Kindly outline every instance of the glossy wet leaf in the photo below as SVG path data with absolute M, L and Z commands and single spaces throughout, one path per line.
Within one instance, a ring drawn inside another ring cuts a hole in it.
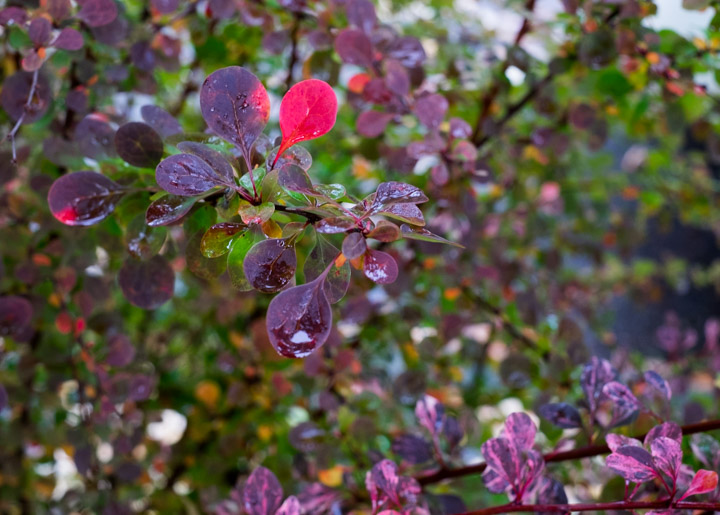
M 414 204 L 392 204 L 378 211 L 377 214 L 381 214 L 388 217 L 417 226 L 425 226 L 425 220 L 423 215 L 419 208 Z
M 0 336 L 13 335 L 28 326 L 31 321 L 33 313 L 32 304 L 26 299 L 19 296 L 12 295 L 8 296 L 0 296 Z
M 229 252 L 235 237 L 241 232 L 247 229 L 247 226 L 242 224 L 229 222 L 224 222 L 213 225 L 209 228 L 202 237 L 201 246 L 201 250 L 203 255 L 208 258 L 216 258 L 224 255 Z
M 242 220 L 246 225 L 255 224 L 262 224 L 269 220 L 272 216 L 275 210 L 274 204 L 270 202 L 265 202 L 256 206 L 241 200 L 238 210 L 238 214 L 240 215 Z
M 313 162 L 312 157 L 308 150 L 301 146 L 296 145 L 284 151 L 278 159 L 277 155 L 280 150 L 280 147 L 276 147 L 268 154 L 266 162 L 266 169 L 280 169 L 287 164 L 293 164 L 308 172 Z
M 14 121 L 18 120 L 25 113 L 23 124 L 32 123 L 40 119 L 47 111 L 51 103 L 51 89 L 48 81 L 44 73 L 39 74 L 33 97 L 28 106 L 28 96 L 33 80 L 33 73 L 25 71 L 19 71 L 4 79 L 0 93 L 0 104 L 3 108 Z
M 364 254 L 367 248 L 365 237 L 359 232 L 353 232 L 348 234 L 343 241 L 342 248 L 342 253 L 348 260 L 352 260 L 358 258 Z
M 199 199 L 199 197 L 187 197 L 172 195 L 168 194 L 152 202 L 148 207 L 146 213 L 146 222 L 150 227 L 169 225 L 177 222 L 191 210 L 194 205 Z
M 388 284 L 392 283 L 397 279 L 398 273 L 398 268 L 395 259 L 389 254 L 379 250 L 368 249 L 364 257 L 363 264 L 363 273 L 369 279 L 379 284 Z
M 371 41 L 365 33 L 360 30 L 347 28 L 340 31 L 335 39 L 335 49 L 343 62 L 364 67 L 368 67 L 372 66 L 373 58 L 373 50 Z
M 380 220 L 375 226 L 367 235 L 366 237 L 387 243 L 398 240 L 402 237 L 400 228 L 395 224 L 386 220 Z
M 165 258 L 158 255 L 146 261 L 140 261 L 133 258 L 128 258 L 123 265 L 118 274 L 118 284 L 124 296 L 131 304 L 144 309 L 153 309 L 157 308 L 172 298 L 174 291 L 175 276 L 173 271 Z
M 681 445 L 677 440 L 662 436 L 653 440 L 650 445 L 651 452 L 655 465 L 659 471 L 664 473 L 670 477 L 675 484 L 679 473 L 683 455 Z
M 376 213 L 394 204 L 416 204 L 423 203 L 429 200 L 422 190 L 412 185 L 400 182 L 391 181 L 381 183 L 377 188 L 370 210 L 371 213 Z
M 697 471 L 688 488 L 679 500 L 681 501 L 689 496 L 712 492 L 717 488 L 718 482 L 718 475 L 715 471 L 703 470 L 702 469 Z
M 324 285 L 326 274 L 322 274 L 312 281 L 302 285 L 289 288 L 276 296 L 269 305 L 266 317 L 266 325 L 271 344 L 280 355 L 292 358 L 300 358 L 305 357 L 323 345 L 329 336 L 332 324 L 332 310 L 326 295 Z
M 265 88 L 256 76 L 245 69 L 237 66 L 233 66 L 214 71 L 205 80 L 200 91 L 200 104 L 203 117 L 210 128 L 224 139 L 238 146 L 245 157 L 246 161 L 250 162 L 252 157 L 251 152 L 253 144 L 263 130 L 269 120 L 270 106 L 269 97 Z
M 247 515 L 274 515 L 282 503 L 283 493 L 281 485 L 273 473 L 266 468 L 261 466 L 255 469 L 248 479 L 243 490 L 243 506 Z
M 334 184 L 318 184 L 314 185 L 314 189 L 321 194 L 333 200 L 340 200 L 346 196 L 346 190 L 344 186 L 340 184 L 332 183 Z
M 308 195 L 317 195 L 317 193 L 314 189 L 311 181 L 304 169 L 292 164 L 287 164 L 278 169 L 278 184 L 289 191 Z
M 648 482 L 658 476 L 651 455 L 644 448 L 633 446 L 622 446 L 606 458 L 606 465 L 619 474 L 628 481 L 638 483 Z
M 430 442 L 421 437 L 409 434 L 403 434 L 394 439 L 391 446 L 392 451 L 406 461 L 412 464 L 420 464 L 431 460 L 433 455 Z
M 243 266 L 247 280 L 255 289 L 265 293 L 275 293 L 288 286 L 294 278 L 297 265 L 296 255 L 294 246 L 281 239 L 270 239 L 260 242 L 253 246 L 245 257 Z
M 131 221 L 127 228 L 125 235 L 125 242 L 129 253 L 133 256 L 139 259 L 148 259 L 157 254 L 161 249 L 166 239 L 167 231 L 165 227 L 157 226 L 154 227 L 147 225 L 144 215 L 140 215 Z
M 413 227 L 403 224 L 401 227 L 402 236 L 405 238 L 428 242 L 441 243 L 455 246 L 461 248 L 465 248 L 459 244 L 446 239 L 439 236 L 421 227 Z
M 90 27 L 98 27 L 106 25 L 114 21 L 118 14 L 117 6 L 113 0 L 86 0 L 82 3 L 82 7 L 76 16 Z
M 120 127 L 116 133 L 114 138 L 117 154 L 128 163 L 134 166 L 146 168 L 153 168 L 159 163 L 163 155 L 163 143 L 160 135 L 147 124 L 139 122 L 130 122 Z
M 337 99 L 333 90 L 326 82 L 315 79 L 310 79 L 295 84 L 284 96 L 281 104 L 279 117 L 281 131 L 283 136 L 279 151 L 273 163 L 274 167 L 282 153 L 293 145 L 300 142 L 320 137 L 330 131 L 335 124 L 337 113 Z
M 337 234 L 342 233 L 357 227 L 355 221 L 348 217 L 331 217 L 329 218 L 325 218 L 316 223 L 315 227 L 317 231 L 323 234 Z
M 306 259 L 303 269 L 306 281 L 311 281 L 317 278 L 333 263 L 333 265 L 328 272 L 325 283 L 325 292 L 330 303 L 334 304 L 344 297 L 348 289 L 350 283 L 351 273 L 350 264 L 346 261 L 339 268 L 335 262 L 336 258 L 340 255 L 340 251 L 323 236 L 317 233 L 315 246 Z
M 541 406 L 538 410 L 538 414 L 556 426 L 562 428 L 576 428 L 582 426 L 582 420 L 579 412 L 572 406 L 566 403 L 549 403 Z
M 224 273 L 227 267 L 227 260 L 222 256 L 211 258 L 205 256 L 202 250 L 203 231 L 199 231 L 189 238 L 185 250 L 186 262 L 188 270 L 196 276 L 206 280 L 210 280 L 218 277 Z
M 234 178 L 235 174 L 232 166 L 228 160 L 224 155 L 201 143 L 186 141 L 177 144 L 177 148 L 181 151 L 198 157 L 207 163 L 218 176 L 222 179 L 222 183 L 231 187 L 235 186 Z
M 249 172 L 243 175 L 239 180 L 239 184 L 251 195 L 253 195 L 255 190 L 253 188 L 253 180 L 255 183 L 255 187 L 260 193 L 262 183 L 264 180 L 266 175 L 266 170 L 263 168 L 256 168 L 251 172 Z
M 172 194 L 183 196 L 193 196 L 201 194 L 217 186 L 234 187 L 234 183 L 230 184 L 228 180 L 214 171 L 206 161 L 192 154 L 174 154 L 160 162 L 156 169 L 156 181 L 160 187 Z
M 124 189 L 112 180 L 98 173 L 89 171 L 82 171 L 61 176 L 53 184 L 48 193 L 48 203 L 53 216 L 63 224 L 75 226 L 85 226 L 92 225 L 102 220 L 112 212 L 124 193 Z
M 233 287 L 241 291 L 249 291 L 254 288 L 248 281 L 245 275 L 243 264 L 246 256 L 248 252 L 257 242 L 264 241 L 265 238 L 260 231 L 256 231 L 249 229 L 234 239 L 227 257 L 227 268 L 231 283 Z

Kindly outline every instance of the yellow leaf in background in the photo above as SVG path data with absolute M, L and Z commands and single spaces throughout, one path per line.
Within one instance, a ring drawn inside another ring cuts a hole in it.
M 195 387 L 195 397 L 207 407 L 210 408 L 215 408 L 220 398 L 220 388 L 214 381 L 202 381 Z
M 361 179 L 366 179 L 371 177 L 371 173 L 372 169 L 371 163 L 366 159 L 362 157 L 358 156 L 354 156 L 352 166 L 352 172 L 355 177 Z
M 444 298 L 449 301 L 453 301 L 455 300 L 461 295 L 462 291 L 461 289 L 457 287 L 452 287 L 454 288 L 448 288 L 444 290 Z
M 323 470 L 318 471 L 318 478 L 321 483 L 329 487 L 339 487 L 342 483 L 343 468 L 341 465 L 337 465 L 329 469 Z
M 262 441 L 267 442 L 272 438 L 273 432 L 272 427 L 268 425 L 262 425 L 258 427 L 258 436 Z

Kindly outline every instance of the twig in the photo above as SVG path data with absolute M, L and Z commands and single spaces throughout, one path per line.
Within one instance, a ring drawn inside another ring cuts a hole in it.
M 607 510 L 627 510 L 640 509 L 651 510 L 672 508 L 677 509 L 707 510 L 720 511 L 720 503 L 690 502 L 674 502 L 670 499 L 656 501 L 625 501 L 601 503 L 555 504 L 536 504 L 530 505 L 510 504 L 466 512 L 460 515 L 490 515 L 507 513 L 530 512 L 596 512 Z
M 39 68 L 33 72 L 31 86 L 28 94 L 28 98 L 22 113 L 11 130 L 5 138 L 11 140 L 12 154 L 12 159 L 13 163 L 17 163 L 15 137 L 26 116 L 30 109 L 35 92 L 39 74 Z
M 289 90 L 293 82 L 293 71 L 298 59 L 298 39 L 300 24 L 302 17 L 302 13 L 293 13 L 294 21 L 291 31 L 290 38 L 291 36 L 291 49 L 288 66 L 288 71 L 285 86 L 286 91 Z

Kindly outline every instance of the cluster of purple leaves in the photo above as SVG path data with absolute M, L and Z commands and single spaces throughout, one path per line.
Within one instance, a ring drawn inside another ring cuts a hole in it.
M 587 414 L 585 422 L 579 409 L 570 404 L 563 402 L 545 404 L 538 409 L 538 414 L 560 428 L 583 428 L 590 429 L 596 426 L 607 429 L 630 424 L 640 411 L 645 411 L 659 419 L 663 418 L 635 396 L 628 386 L 616 380 L 618 373 L 607 360 L 595 357 L 583 367 L 580 380 L 584 398 L 581 404 Z M 646 371 L 643 378 L 649 392 L 655 393 L 649 397 L 659 400 L 662 409 L 667 410 L 672 396 L 671 389 L 667 381 L 654 371 Z
M 636 483 L 636 487 L 627 499 L 632 498 L 643 483 L 658 480 L 663 486 L 669 497 L 673 499 L 681 489 L 684 493 L 677 499 L 677 503 L 690 496 L 713 492 L 717 488 L 718 478 L 717 472 L 701 469 L 694 473 L 691 467 L 682 464 L 683 453 L 682 448 L 682 429 L 670 421 L 654 427 L 642 442 L 636 439 L 616 434 L 609 434 L 606 439 L 608 445 L 613 452 L 606 459 L 606 465 L 620 475 L 629 483 Z M 669 513 L 665 511 L 653 513 Z
M 371 499 L 373 513 L 380 515 L 429 515 L 429 513 L 420 503 L 421 486 L 414 478 L 400 475 L 396 464 L 390 460 L 385 459 L 377 463 L 366 474 L 365 483 Z

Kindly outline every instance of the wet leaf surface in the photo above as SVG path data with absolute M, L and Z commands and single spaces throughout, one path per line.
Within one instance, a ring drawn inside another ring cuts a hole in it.
M 363 268 L 364 275 L 369 279 L 379 284 L 388 284 L 392 283 L 397 279 L 398 273 L 398 268 L 395 259 L 390 255 L 382 251 L 368 249 L 364 257 Z
M 245 257 L 243 266 L 247 280 L 255 289 L 265 293 L 275 293 L 288 286 L 294 277 L 297 265 L 296 255 L 294 246 L 281 239 L 270 239 L 260 242 L 253 246 Z
M 98 173 L 89 171 L 81 171 L 62 176 L 54 182 L 48 193 L 48 203 L 53 216 L 63 224 L 75 226 L 85 226 L 92 225 L 102 220 L 112 212 L 124 193 L 124 189 L 112 180 Z
M 321 276 L 331 263 L 333 263 L 340 254 L 340 251 L 323 236 L 320 234 L 316 235 L 317 240 L 315 246 L 306 259 L 303 269 L 306 281 L 311 281 Z M 338 267 L 334 264 L 328 272 L 325 284 L 325 292 L 330 303 L 334 304 L 344 297 L 349 287 L 351 276 L 350 264 L 346 261 L 342 266 Z
M 156 181 L 160 187 L 172 194 L 183 196 L 193 196 L 201 194 L 217 186 L 234 186 L 234 184 L 229 184 L 227 179 L 214 171 L 206 161 L 192 154 L 175 154 L 161 161 L 156 170 Z
M 229 222 L 223 222 L 212 226 L 206 231 L 202 238 L 201 245 L 201 250 L 203 255 L 208 258 L 216 258 L 224 255 L 229 252 L 235 237 L 241 232 L 247 229 L 247 225 Z
M 153 168 L 159 163 L 163 155 L 163 143 L 160 135 L 147 124 L 139 122 L 132 122 L 121 126 L 115 134 L 114 140 L 117 153 L 120 157 L 128 163 L 134 166 L 146 168 Z
M 152 202 L 149 206 L 146 212 L 146 222 L 150 227 L 169 225 L 180 221 L 192 208 L 199 199 L 198 197 L 188 197 L 172 195 L 168 194 Z

